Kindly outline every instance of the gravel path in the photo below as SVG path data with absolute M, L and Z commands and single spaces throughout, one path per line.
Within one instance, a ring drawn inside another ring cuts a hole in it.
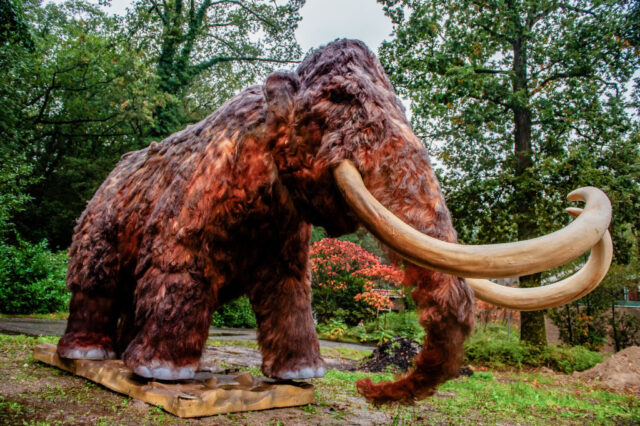
M 33 336 L 61 336 L 65 330 L 66 324 L 66 320 L 57 320 L 26 318 L 0 318 L 0 333 L 9 334 L 23 334 Z M 256 341 L 256 329 L 240 329 L 210 328 L 209 333 L 210 338 L 219 340 L 248 341 Z M 330 348 L 337 347 L 361 350 L 373 350 L 376 346 L 353 343 L 327 341 L 329 340 L 320 340 L 320 346 L 324 348 Z

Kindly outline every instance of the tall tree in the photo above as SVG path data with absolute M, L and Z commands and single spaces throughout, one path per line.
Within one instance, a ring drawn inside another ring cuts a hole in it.
M 567 222 L 559 215 L 564 197 L 571 189 L 588 184 L 599 186 L 609 193 L 616 213 L 612 228 L 616 245 L 616 260 L 624 262 L 630 246 L 625 230 L 632 227 L 636 239 L 640 223 L 633 210 L 638 207 L 640 200 L 638 165 L 638 133 L 630 119 L 625 89 L 639 63 L 639 51 L 632 41 L 633 3 L 608 0 L 379 0 L 394 23 L 395 39 L 381 47 L 382 60 L 399 92 L 411 99 L 414 125 L 429 143 L 443 166 L 439 172 L 460 237 L 465 242 L 490 242 L 531 238 Z M 522 314 L 522 339 L 534 343 L 546 343 L 543 312 Z M 521 287 L 540 286 L 541 275 L 521 277 Z
M 0 91 L 0 136 L 2 151 L 23 162 L 20 181 L 28 200 L 21 212 L 12 219 L 21 235 L 34 243 L 46 237 L 54 247 L 65 248 L 68 244 L 75 221 L 89 198 L 123 152 L 142 146 L 142 130 L 150 124 L 153 106 L 151 89 L 155 77 L 119 33 L 117 19 L 106 15 L 96 6 L 80 0 L 59 4 L 42 5 L 38 0 L 24 2 L 24 12 L 21 16 L 30 43 L 6 43 L 0 46 L 0 71 L 4 77 Z
M 166 103 L 157 109 L 155 114 L 156 122 L 150 133 L 153 137 L 161 137 L 181 128 L 184 124 L 201 118 L 239 89 L 254 82 L 257 76 L 263 75 L 277 66 L 298 62 L 301 53 L 294 33 L 300 18 L 299 10 L 304 4 L 304 0 L 289 0 L 280 2 L 260 0 L 139 0 L 128 17 L 128 25 L 139 45 L 156 67 L 159 90 L 166 95 Z
M 4 80 L 0 88 L 0 137 L 7 150 L 25 161 L 24 194 L 29 200 L 12 220 L 23 237 L 33 242 L 46 238 L 53 248 L 64 248 L 69 244 L 74 223 L 89 199 L 123 153 L 146 146 L 151 138 L 158 138 L 204 117 L 237 91 L 290 58 L 297 59 L 300 51 L 292 34 L 302 2 L 194 1 L 138 2 L 126 18 L 108 16 L 96 5 L 83 0 L 44 4 L 39 0 L 25 0 L 23 6 L 9 2 L 14 12 L 0 20 L 0 35 L 8 41 L 0 46 L 0 67 Z

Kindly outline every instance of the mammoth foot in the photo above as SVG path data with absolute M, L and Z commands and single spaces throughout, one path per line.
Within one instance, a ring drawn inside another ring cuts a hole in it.
M 83 332 L 81 333 L 67 333 L 62 336 L 58 343 L 57 350 L 58 355 L 62 358 L 73 359 L 104 360 L 109 359 L 115 359 L 116 355 L 111 337 L 100 333 L 91 333 Z
M 310 367 L 304 367 L 297 370 L 287 370 L 279 374 L 277 378 L 286 379 L 302 379 L 317 378 L 324 377 L 325 371 L 324 367 L 321 366 L 316 368 Z
M 263 363 L 262 370 L 265 376 L 277 379 L 289 380 L 302 379 L 306 379 L 324 377 L 325 372 L 324 363 L 321 358 L 311 359 L 308 357 L 296 360 L 289 360 L 288 362 L 280 364 L 270 364 L 269 362 Z
M 104 360 L 109 359 L 115 359 L 116 357 L 115 352 L 101 347 L 74 347 L 70 348 L 58 349 L 58 353 L 60 357 L 70 359 Z
M 188 366 L 178 368 L 166 365 L 164 366 L 157 365 L 153 366 L 149 366 L 142 365 L 133 368 L 134 373 L 141 377 L 160 380 L 182 380 L 194 378 L 196 371 L 196 367 Z

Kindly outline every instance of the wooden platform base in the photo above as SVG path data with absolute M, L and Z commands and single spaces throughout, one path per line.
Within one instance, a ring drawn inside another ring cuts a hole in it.
M 217 374 L 205 371 L 199 371 L 194 379 L 175 382 L 148 381 L 135 375 L 119 360 L 69 360 L 58 357 L 55 345 L 44 343 L 38 345 L 34 350 L 34 359 L 62 369 L 100 384 L 109 389 L 130 396 L 161 408 L 179 417 L 198 417 L 237 412 L 304 405 L 315 402 L 314 389 L 312 384 L 293 382 L 277 382 L 267 379 L 255 377 L 248 373 L 242 373 L 234 376 Z

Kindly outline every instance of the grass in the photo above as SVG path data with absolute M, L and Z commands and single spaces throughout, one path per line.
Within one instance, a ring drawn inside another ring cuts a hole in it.
M 70 314 L 67 312 L 55 312 L 53 313 L 43 313 L 21 314 L 4 314 L 0 313 L 0 318 L 26 318 L 41 319 L 66 320 Z
M 8 336 L 0 334 L 0 372 L 4 384 L 0 384 L 0 424 L 53 424 L 81 422 L 100 424 L 173 424 L 211 422 L 222 424 L 271 424 L 344 423 L 421 424 L 444 423 L 571 424 L 581 423 L 600 424 L 640 422 L 640 399 L 636 396 L 605 391 L 562 374 L 554 375 L 515 371 L 494 371 L 476 372 L 472 377 L 463 377 L 444 383 L 434 397 L 419 402 L 411 407 L 393 406 L 373 407 L 357 394 L 355 381 L 369 376 L 373 381 L 392 380 L 394 375 L 329 370 L 324 378 L 311 381 L 316 386 L 317 404 L 299 407 L 247 413 L 238 413 L 190 421 L 178 419 L 156 407 L 142 406 L 126 396 L 116 394 L 82 379 L 34 361 L 30 355 L 36 344 L 43 342 L 56 343 L 57 337 Z M 359 356 L 348 350 L 331 348 L 331 354 Z M 259 377 L 260 368 L 240 368 Z
M 227 346 L 234 346 L 245 347 L 251 349 L 258 349 L 258 345 L 256 341 L 236 340 L 225 340 L 215 339 L 209 338 L 207 341 L 207 345 L 218 347 Z
M 478 416 L 484 420 L 501 419 L 510 423 L 537 423 L 545 419 L 568 422 L 584 421 L 599 424 L 611 422 L 631 422 L 640 421 L 640 405 L 638 398 L 628 395 L 617 394 L 593 388 L 586 388 L 577 383 L 557 387 L 552 380 L 538 375 L 513 374 L 505 380 L 497 380 L 491 372 L 479 372 L 470 377 L 460 378 L 445 384 L 439 390 L 443 393 L 453 393 L 456 397 L 442 398 L 434 398 L 433 405 L 436 410 L 451 417 L 462 420 Z

